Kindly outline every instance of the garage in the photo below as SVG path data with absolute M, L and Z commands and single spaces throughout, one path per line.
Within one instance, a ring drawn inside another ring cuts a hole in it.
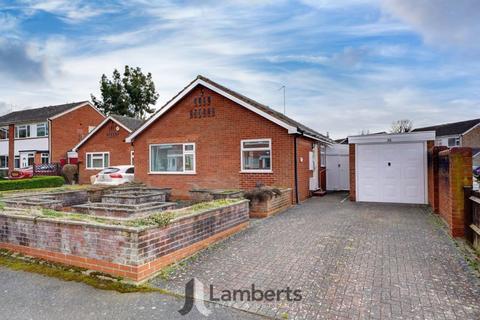
M 352 200 L 364 202 L 405 203 L 418 204 L 426 204 L 428 195 L 427 150 L 427 145 L 432 144 L 435 138 L 435 132 L 425 132 L 397 134 L 379 134 L 356 136 L 349 137 L 349 150 L 350 166 L 354 168 L 350 169 L 350 191 Z

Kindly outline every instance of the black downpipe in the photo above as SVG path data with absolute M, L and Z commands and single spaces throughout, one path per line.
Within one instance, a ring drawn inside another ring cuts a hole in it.
M 297 161 L 298 156 L 297 151 L 297 136 L 295 133 L 294 138 L 294 169 L 295 187 L 295 198 L 296 204 L 299 204 L 299 200 L 298 183 L 298 166 Z

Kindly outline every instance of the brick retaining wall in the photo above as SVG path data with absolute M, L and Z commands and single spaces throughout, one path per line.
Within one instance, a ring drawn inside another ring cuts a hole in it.
M 263 218 L 277 213 L 290 207 L 292 203 L 292 188 L 281 189 L 281 195 L 276 195 L 271 199 L 266 201 L 260 202 L 251 203 L 250 213 L 250 217 L 255 218 Z
M 26 216 L 3 212 L 0 213 L 0 247 L 47 260 L 94 270 L 126 278 L 138 282 L 145 280 L 152 276 L 163 267 L 186 257 L 207 246 L 244 228 L 248 225 L 249 212 L 248 200 L 234 204 L 174 219 L 168 226 L 164 227 L 132 228 L 134 227 L 100 225 L 88 222 L 57 220 L 49 218 Z

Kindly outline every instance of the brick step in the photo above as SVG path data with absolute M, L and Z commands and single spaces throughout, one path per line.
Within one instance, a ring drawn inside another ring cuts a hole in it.
M 323 189 L 319 189 L 317 190 L 312 192 L 312 196 L 321 196 L 319 197 L 326 195 L 326 191 L 322 190 Z

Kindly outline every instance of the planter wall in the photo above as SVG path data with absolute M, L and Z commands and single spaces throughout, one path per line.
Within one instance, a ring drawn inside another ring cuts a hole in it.
M 278 213 L 287 209 L 291 206 L 292 202 L 292 191 L 291 187 L 286 189 L 281 189 L 281 195 L 276 195 L 272 198 L 266 201 L 260 202 L 250 202 L 250 218 L 264 218 L 274 214 Z
M 135 282 L 141 282 L 152 276 L 162 268 L 181 259 L 191 255 L 201 249 L 244 228 L 248 225 L 249 213 L 248 200 L 175 219 L 166 227 L 149 227 L 137 228 L 121 226 L 102 225 L 91 222 L 71 221 L 22 215 L 11 212 L 0 212 L 0 247 L 9 250 L 52 261 L 94 270 L 129 279 Z

